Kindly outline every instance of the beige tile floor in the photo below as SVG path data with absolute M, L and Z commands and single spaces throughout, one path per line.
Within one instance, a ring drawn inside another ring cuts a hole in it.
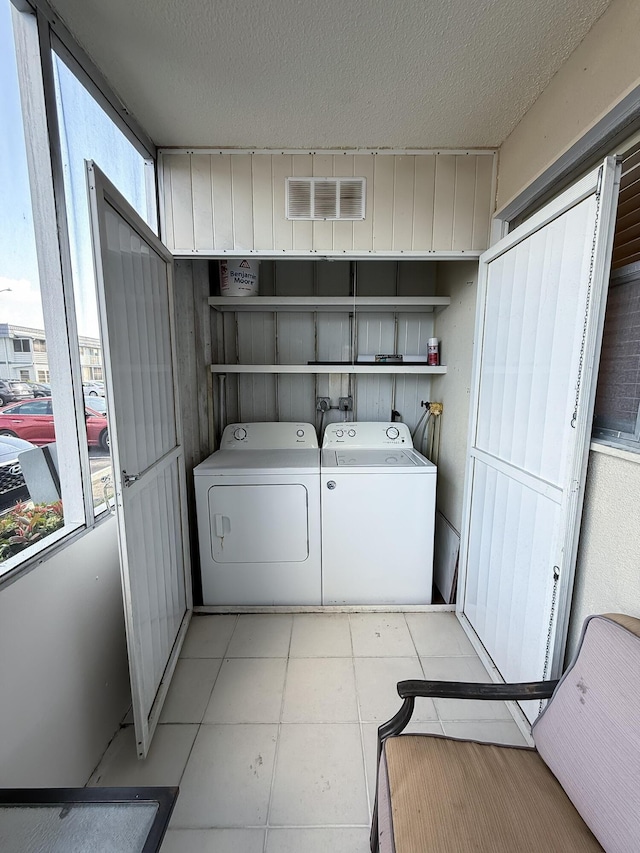
M 335 614 L 194 616 L 148 758 L 140 762 L 136 757 L 132 726 L 122 726 L 88 784 L 98 785 L 180 785 L 180 793 L 162 853 L 349 853 L 366 853 L 374 790 L 377 726 L 400 708 L 395 683 L 406 678 L 438 678 L 481 681 L 490 680 L 452 612 L 416 614 Z M 410 730 L 518 744 L 525 742 L 504 703 L 418 699 Z

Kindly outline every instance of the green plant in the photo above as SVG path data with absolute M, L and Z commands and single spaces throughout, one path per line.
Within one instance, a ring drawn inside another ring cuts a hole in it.
M 35 504 L 19 503 L 8 513 L 0 519 L 0 560 L 5 560 L 23 550 L 63 526 L 64 522 L 62 500 L 49 504 Z

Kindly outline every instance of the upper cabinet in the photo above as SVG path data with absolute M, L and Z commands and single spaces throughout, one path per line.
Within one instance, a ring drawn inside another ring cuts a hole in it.
M 486 150 L 446 152 L 324 152 L 304 153 L 164 149 L 159 155 L 161 197 L 162 239 L 176 256 L 210 256 L 254 254 L 306 257 L 320 255 L 328 257 L 413 256 L 446 258 L 465 254 L 478 255 L 488 247 L 490 222 L 495 194 L 495 152 Z M 365 178 L 365 218 L 353 220 L 295 220 L 286 218 L 287 177 L 303 178 Z

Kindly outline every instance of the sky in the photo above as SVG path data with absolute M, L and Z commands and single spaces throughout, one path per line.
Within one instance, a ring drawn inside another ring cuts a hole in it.
M 62 61 L 54 53 L 54 70 L 64 172 L 74 291 L 79 334 L 98 338 L 99 328 L 86 179 L 85 158 L 95 162 L 143 218 L 147 219 L 146 184 L 143 158 Z M 0 322 L 43 329 L 40 287 L 30 202 L 28 175 L 13 43 L 9 0 L 0 0 Z
M 0 5 L 0 292 L 0 314 L 0 322 L 43 328 L 39 280 L 32 220 L 24 139 L 18 92 L 18 87 L 11 29 L 10 6 L 8 0 L 1 0 Z

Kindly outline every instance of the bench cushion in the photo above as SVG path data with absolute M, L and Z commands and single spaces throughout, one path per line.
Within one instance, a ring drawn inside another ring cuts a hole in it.
M 428 735 L 411 735 L 388 738 L 379 770 L 379 836 L 381 853 L 543 853 L 594 853 L 603 849 L 582 820 L 557 781 L 536 752 L 530 748 L 507 747 Z
M 533 734 L 538 752 L 566 791 L 582 817 L 608 853 L 628 853 L 640 850 L 640 620 L 625 616 L 609 615 L 591 617 L 586 621 L 576 659 L 564 675 L 548 705 L 534 725 Z

